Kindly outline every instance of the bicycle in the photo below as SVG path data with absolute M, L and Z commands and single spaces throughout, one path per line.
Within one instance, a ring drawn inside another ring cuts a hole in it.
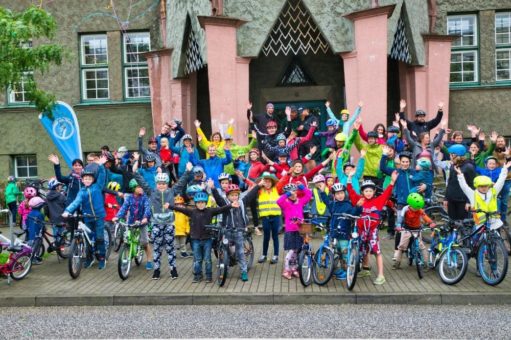
M 489 285 L 494 286 L 502 282 L 507 274 L 508 266 L 508 254 L 498 229 L 502 228 L 502 223 L 499 218 L 499 212 L 486 212 L 481 210 L 477 210 L 473 213 L 483 213 L 486 219 L 484 223 L 479 226 L 475 230 L 466 232 L 458 241 L 464 248 L 468 249 L 468 257 L 476 257 L 476 267 L 484 282 Z
M 444 224 L 448 218 L 448 214 L 447 213 L 442 205 L 429 205 L 423 210 L 427 216 L 431 218 L 436 225 L 440 227 Z M 432 229 L 426 230 L 422 233 L 422 240 L 426 243 L 431 244 L 432 240 Z
M 124 222 L 120 221 L 118 223 L 124 228 L 123 239 L 123 243 L 120 248 L 118 258 L 118 274 L 122 280 L 126 280 L 128 277 L 130 272 L 132 260 L 134 259 L 137 266 L 140 266 L 143 260 L 143 249 L 140 243 L 140 238 L 141 228 L 145 226 L 138 221 L 132 224 L 128 224 Z
M 74 222 L 70 225 L 74 231 L 71 246 L 70 255 L 68 258 L 68 269 L 70 276 L 74 279 L 79 277 L 82 267 L 82 262 L 87 260 L 92 261 L 94 255 L 99 261 L 99 256 L 96 251 L 95 242 L 94 238 L 91 235 L 92 231 L 84 222 L 80 221 L 80 218 L 91 218 L 98 219 L 94 215 L 84 214 L 80 215 L 75 213 L 76 214 L 68 216 L 69 221 L 70 220 Z M 109 255 L 109 231 L 106 231 L 109 228 L 105 228 L 105 235 L 104 233 L 105 241 L 105 260 L 107 260 Z
M 461 248 L 458 242 L 458 229 L 472 223 L 472 219 L 467 219 L 459 221 L 452 220 L 445 216 L 444 220 L 446 220 L 448 224 L 448 232 L 440 248 L 442 249 L 438 255 L 438 261 L 434 263 L 438 269 L 437 273 L 444 284 L 453 285 L 462 280 L 466 273 L 468 268 L 468 258 L 465 252 Z
M 333 275 L 336 261 L 334 250 L 335 249 L 336 239 L 331 240 L 329 233 L 326 234 L 322 243 L 315 254 L 312 263 L 312 267 L 313 281 L 318 285 L 322 286 L 327 284 Z M 328 218 L 317 216 L 311 218 L 310 222 L 315 227 L 313 229 L 326 230 L 325 224 L 328 222 Z M 332 247 L 332 242 L 335 247 Z
M 125 225 L 125 224 L 118 222 L 117 221 L 114 225 L 114 231 L 112 234 L 112 240 L 111 244 L 115 252 L 119 252 L 120 249 L 124 241 Z
M 8 285 L 11 283 L 11 278 L 17 281 L 22 279 L 28 275 L 31 269 L 32 263 L 31 258 L 32 248 L 25 243 L 24 243 L 19 239 L 15 238 L 13 232 L 13 224 L 11 212 L 8 209 L 0 210 L 0 213 L 7 213 L 9 217 L 9 224 L 11 239 L 9 239 L 0 233 L 0 252 L 4 250 L 4 249 L 10 253 L 6 263 L 0 265 L 0 274 L 6 276 Z
M 416 229 L 411 229 L 405 225 L 402 229 L 405 231 L 410 232 L 411 236 L 408 250 L 409 264 L 412 265 L 415 261 L 417 272 L 419 279 L 423 279 L 424 273 L 425 260 L 423 257 L 420 247 L 420 240 L 422 231 L 430 228 L 423 227 Z

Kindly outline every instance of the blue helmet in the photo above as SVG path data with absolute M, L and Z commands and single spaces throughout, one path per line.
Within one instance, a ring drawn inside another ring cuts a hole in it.
M 194 196 L 194 202 L 207 202 L 209 197 L 207 193 L 201 191 L 201 192 L 196 193 Z
M 197 193 L 199 192 L 203 192 L 203 188 L 199 185 L 195 184 L 190 186 L 189 186 L 186 191 L 187 194 L 191 196 L 193 196 Z
M 286 138 L 285 135 L 281 133 L 277 135 L 276 140 L 277 141 L 284 140 L 285 142 Z
M 332 126 L 336 126 L 337 124 L 336 120 L 332 119 L 328 119 L 326 122 L 326 125 L 327 127 Z
M 461 144 L 453 144 L 455 145 L 451 145 L 448 149 L 449 154 L 453 154 L 457 156 L 464 156 L 467 152 L 467 150 L 465 146 Z

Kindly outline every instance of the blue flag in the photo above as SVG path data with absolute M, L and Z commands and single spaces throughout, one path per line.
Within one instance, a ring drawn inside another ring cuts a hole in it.
M 60 152 L 65 161 L 70 168 L 72 167 L 72 161 L 76 159 L 82 159 L 82 152 L 80 134 L 78 122 L 73 108 L 68 104 L 58 100 L 51 110 L 51 119 L 48 114 L 40 114 L 39 119 L 57 148 Z

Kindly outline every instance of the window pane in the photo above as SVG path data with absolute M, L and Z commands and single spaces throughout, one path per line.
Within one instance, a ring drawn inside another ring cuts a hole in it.
M 463 81 L 466 82 L 470 82 L 475 81 L 475 76 L 474 72 L 464 72 L 463 75 Z
M 496 36 L 495 40 L 497 45 L 509 44 L 511 40 L 511 12 L 504 12 L 500 13 L 496 13 L 495 18 L 495 28 Z
M 150 87 L 149 82 L 148 71 L 147 67 L 131 67 L 125 69 L 125 74 L 126 78 L 125 82 L 126 86 L 126 94 L 128 98 L 149 97 L 150 95 Z
M 34 156 L 30 156 L 26 157 L 28 158 L 28 165 L 31 166 L 37 166 L 37 164 L 36 157 Z
M 101 35 L 86 35 L 81 37 L 82 51 L 83 56 L 82 61 L 83 64 L 87 65 L 106 64 L 108 60 L 107 49 L 107 37 L 105 33 Z
M 511 49 L 498 49 L 496 55 L 496 69 L 497 79 L 498 81 L 505 80 L 510 80 L 510 74 L 511 68 L 510 70 L 511 61 L 510 63 L 511 55 Z
M 97 94 L 97 98 L 106 99 L 110 96 L 109 95 L 108 90 L 104 89 L 98 89 Z
M 30 167 L 28 170 L 29 177 L 36 177 L 38 176 L 37 167 Z
M 474 51 L 461 51 L 457 52 L 452 52 L 451 57 L 451 66 L 450 70 L 451 74 L 450 79 L 451 82 L 472 82 L 477 81 L 478 64 L 477 57 L 477 53 Z
M 461 35 L 461 39 L 458 39 L 453 42 L 453 47 L 462 46 L 477 46 L 477 23 L 475 15 L 461 15 L 459 16 L 452 16 L 448 17 L 447 26 L 447 31 L 449 35 Z
M 27 158 L 24 156 L 18 156 L 16 159 L 16 165 L 19 166 L 27 166 Z
M 150 36 L 149 32 L 138 32 L 136 33 L 126 33 L 123 40 L 124 44 L 124 52 L 125 54 L 124 59 L 125 63 L 144 63 L 147 61 L 142 57 L 138 54 L 150 51 Z
M 96 91 L 94 90 L 87 90 L 86 93 L 86 99 L 94 99 L 98 98 L 96 96 Z
M 17 177 L 27 177 L 28 173 L 27 168 L 25 167 L 18 167 L 17 170 Z
M 84 99 L 107 99 L 109 96 L 109 90 L 108 69 L 93 69 L 91 70 L 84 70 L 84 77 L 86 80 L 84 83 Z

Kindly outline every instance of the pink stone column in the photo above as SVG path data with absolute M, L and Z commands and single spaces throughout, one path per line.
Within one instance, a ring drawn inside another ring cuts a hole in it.
M 249 98 L 249 65 L 250 59 L 241 58 L 237 57 L 237 47 L 236 32 L 238 27 L 246 22 L 241 20 L 222 16 L 211 17 L 205 16 L 198 16 L 201 27 L 205 30 L 209 86 L 210 108 L 213 132 L 218 129 L 218 124 L 227 124 L 230 119 L 235 119 L 235 131 L 234 140 L 240 144 L 245 144 L 248 124 L 245 114 L 246 110 L 246 104 Z
M 355 50 L 351 52 L 341 53 L 344 65 L 347 107 L 353 112 L 360 99 L 364 102 L 364 124 L 369 129 L 379 122 L 386 122 L 387 118 L 387 22 L 394 9 L 395 5 L 391 5 L 355 12 L 345 16 L 353 22 Z

